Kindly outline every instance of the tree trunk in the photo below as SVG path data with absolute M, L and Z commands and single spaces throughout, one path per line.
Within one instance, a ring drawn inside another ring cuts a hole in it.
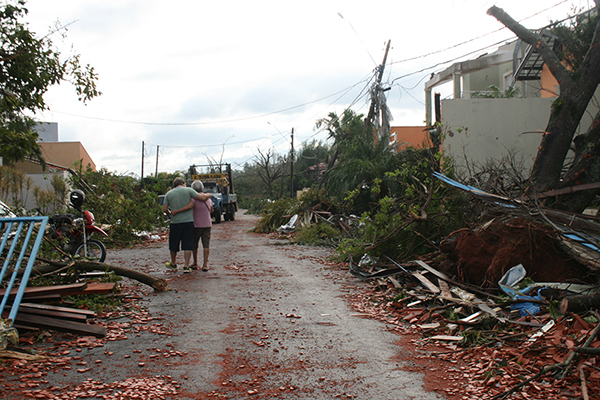
M 589 130 L 584 134 L 578 136 L 574 139 L 575 149 L 575 156 L 571 167 L 560 183 L 559 188 L 562 188 L 591 183 L 600 182 L 600 110 L 595 118 Z M 552 205 L 553 208 L 578 212 L 583 212 L 587 206 L 589 206 L 600 192 L 600 190 L 586 190 L 559 196 L 557 203 Z
M 560 311 L 563 315 L 570 311 L 575 313 L 590 310 L 600 310 L 600 294 L 599 292 L 587 295 L 582 295 L 565 298 L 561 301 L 560 307 Z
M 593 38 L 588 51 L 580 67 L 575 71 L 569 71 L 561 62 L 556 55 L 541 36 L 525 28 L 499 8 L 494 6 L 488 10 L 488 14 L 493 16 L 525 42 L 535 47 L 552 73 L 559 83 L 561 92 L 553 104 L 550 118 L 539 149 L 532 171 L 530 192 L 539 192 L 546 189 L 556 188 L 559 184 L 564 163 L 575 133 L 582 117 L 600 82 L 600 20 L 596 25 Z
M 127 268 L 103 263 L 87 261 L 75 261 L 72 263 L 61 262 L 39 258 L 36 259 L 47 264 L 45 265 L 35 266 L 33 270 L 33 274 L 44 274 L 51 273 L 60 269 L 70 266 L 80 271 L 111 271 L 118 275 L 133 279 L 152 287 L 155 291 L 163 292 L 168 290 L 168 286 L 167 281 L 142 272 Z
M 561 86 L 561 94 L 553 103 L 549 121 L 541 141 L 540 147 L 534 164 L 530 178 L 533 184 L 532 190 L 537 192 L 558 187 L 565 159 L 570 148 L 575 133 L 590 100 L 598 84 L 594 84 L 594 91 L 586 90 L 577 85 L 564 91 Z M 591 81 L 588 86 L 593 84 Z

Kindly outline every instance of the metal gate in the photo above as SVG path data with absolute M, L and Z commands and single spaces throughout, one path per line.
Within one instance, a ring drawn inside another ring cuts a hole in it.
M 0 273 L 0 282 L 4 291 L 0 308 L 0 315 L 4 316 L 6 312 L 10 321 L 8 328 L 12 327 L 27 285 L 34 263 L 36 256 L 41 244 L 48 221 L 48 216 L 39 216 L 35 217 L 0 218 L 0 230 L 2 237 L 0 248 L 0 259 L 2 263 L 2 269 Z M 25 267 L 21 266 L 26 262 Z

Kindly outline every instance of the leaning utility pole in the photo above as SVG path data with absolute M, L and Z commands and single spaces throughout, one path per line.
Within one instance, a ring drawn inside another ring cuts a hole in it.
M 158 174 L 159 152 L 159 145 L 157 145 L 156 160 L 155 174 L 155 178 L 157 178 Z
M 145 144 L 143 140 L 142 143 L 142 150 L 141 167 L 141 182 L 143 182 L 144 166 L 144 160 Z
M 391 40 L 388 40 L 382 64 L 377 67 L 378 73 L 376 81 L 374 85 L 374 89 L 372 92 L 371 103 L 368 115 L 364 122 L 364 127 L 365 129 L 372 123 L 375 116 L 376 107 L 377 101 L 377 92 L 382 89 L 380 88 L 380 84 L 382 80 L 384 70 L 388 54 L 390 48 Z

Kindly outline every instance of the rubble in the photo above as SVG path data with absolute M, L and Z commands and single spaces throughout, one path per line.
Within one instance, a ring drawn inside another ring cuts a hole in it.
M 394 330 L 403 333 L 418 333 L 422 338 L 416 348 L 422 348 L 428 357 L 434 357 L 450 364 L 463 363 L 461 370 L 471 383 L 466 387 L 448 387 L 446 395 L 462 395 L 461 399 L 539 398 L 557 398 L 557 393 L 578 396 L 586 389 L 590 398 L 600 395 L 600 341 L 597 336 L 600 326 L 600 316 L 594 310 L 559 315 L 557 294 L 570 297 L 584 293 L 597 293 L 598 287 L 590 285 L 560 284 L 535 284 L 528 278 L 529 286 L 537 293 L 543 293 L 551 297 L 522 296 L 524 289 L 515 286 L 522 278 L 511 283 L 504 277 L 503 282 L 519 294 L 513 297 L 500 293 L 497 288 L 484 288 L 451 278 L 433 266 L 434 262 L 416 260 L 400 265 L 389 259 L 365 269 L 350 261 L 348 270 L 358 278 L 372 283 L 369 288 L 372 307 L 378 310 L 369 313 L 395 326 Z M 522 308 L 514 305 L 534 302 L 540 313 L 529 312 L 521 313 Z M 430 343 L 445 347 L 447 351 L 430 352 L 426 350 Z

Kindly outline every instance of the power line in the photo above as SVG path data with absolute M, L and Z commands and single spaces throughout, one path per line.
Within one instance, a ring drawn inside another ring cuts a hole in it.
M 206 122 L 192 122 L 188 123 L 180 122 L 169 122 L 165 123 L 153 122 L 131 121 L 85 116 L 57 111 L 53 111 L 55 113 L 89 119 L 111 122 L 132 124 L 154 126 L 191 126 L 208 125 L 219 124 L 243 121 L 260 118 L 285 112 L 313 104 L 337 95 L 350 89 L 356 86 L 358 83 L 332 94 L 326 96 L 315 100 L 298 105 L 283 109 L 263 114 L 247 117 L 235 119 Z
M 395 64 L 402 63 L 419 59 L 424 58 L 450 50 L 457 48 L 464 45 L 478 40 L 493 34 L 501 31 L 507 29 L 506 27 L 502 27 L 495 30 L 479 36 L 457 44 L 432 52 L 418 56 L 413 57 L 398 61 L 390 62 L 389 65 Z M 563 1 L 520 20 L 519 21 L 520 23 L 534 17 L 539 15 L 556 7 L 569 1 L 570 0 L 563 0 Z M 571 18 L 566 18 L 559 22 L 563 22 Z M 483 49 L 489 48 L 491 46 L 487 46 Z M 553 25 L 551 24 L 545 27 Z

